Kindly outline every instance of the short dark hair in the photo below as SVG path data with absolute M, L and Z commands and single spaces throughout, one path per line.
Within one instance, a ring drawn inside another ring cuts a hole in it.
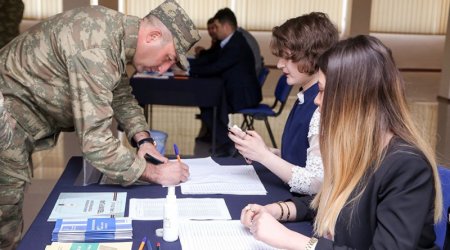
M 221 24 L 226 23 L 230 24 L 234 29 L 237 29 L 237 20 L 235 15 L 231 9 L 227 8 L 222 8 L 224 9 L 221 9 L 215 14 L 213 18 L 219 21 Z
M 212 17 L 208 19 L 207 23 L 208 25 L 214 23 L 214 18 Z
M 294 18 L 288 20 L 280 26 L 274 27 L 272 31 L 272 37 L 270 45 L 272 53 L 276 56 L 298 62 L 302 61 L 301 65 L 299 69 L 300 72 L 312 74 L 318 71 L 317 61 L 324 52 L 338 42 L 338 31 L 326 14 L 319 12 L 314 12 Z

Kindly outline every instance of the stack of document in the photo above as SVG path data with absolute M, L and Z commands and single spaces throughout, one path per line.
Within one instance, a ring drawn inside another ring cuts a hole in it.
M 129 218 L 91 218 L 87 219 L 58 219 L 56 222 L 55 227 L 52 233 L 52 241 L 65 242 L 80 242 L 87 241 L 110 240 L 119 240 L 132 239 L 132 220 Z
M 78 219 L 95 218 L 93 217 L 101 218 L 124 217 L 127 192 L 91 192 L 69 193 L 62 192 L 59 196 L 57 201 L 47 221 L 55 221 L 58 219 Z
M 184 183 L 180 184 L 182 193 L 185 194 L 223 194 L 246 195 L 266 195 L 267 193 L 265 188 L 252 165 L 237 165 L 223 166 L 218 164 L 209 157 L 208 158 L 188 159 L 183 160 L 189 167 L 190 175 L 189 179 Z

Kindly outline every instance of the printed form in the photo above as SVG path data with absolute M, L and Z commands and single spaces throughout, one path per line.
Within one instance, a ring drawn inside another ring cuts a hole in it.
M 223 198 L 178 198 L 177 201 L 179 218 L 182 219 L 209 220 L 231 220 L 231 216 Z M 135 220 L 163 220 L 165 198 L 151 199 L 133 199 L 130 199 L 129 212 L 129 217 Z
M 186 159 L 182 161 L 189 166 L 190 174 L 188 181 L 180 184 L 182 194 L 223 194 L 246 195 L 266 195 L 267 193 L 254 168 L 252 165 L 235 165 L 223 166 L 216 163 L 210 158 L 203 158 L 199 159 Z
M 179 234 L 181 245 L 183 250 L 227 250 L 231 249 L 236 250 L 252 250 L 275 249 L 275 248 L 255 239 L 248 229 L 243 226 L 238 220 L 233 220 L 229 221 L 184 221 L 180 223 Z

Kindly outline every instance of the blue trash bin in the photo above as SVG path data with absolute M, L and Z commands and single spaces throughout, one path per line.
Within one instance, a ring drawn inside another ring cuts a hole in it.
M 165 145 L 167 140 L 168 134 L 162 131 L 156 130 L 150 130 L 151 135 L 154 140 L 156 143 L 157 144 L 156 148 L 163 156 L 165 153 Z

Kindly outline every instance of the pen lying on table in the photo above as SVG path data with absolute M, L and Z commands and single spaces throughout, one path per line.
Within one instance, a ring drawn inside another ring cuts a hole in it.
M 147 237 L 145 236 L 141 242 L 138 250 L 143 250 L 144 247 L 147 241 Z
M 176 75 L 175 74 L 174 79 L 185 80 L 189 79 L 189 76 L 186 76 Z

